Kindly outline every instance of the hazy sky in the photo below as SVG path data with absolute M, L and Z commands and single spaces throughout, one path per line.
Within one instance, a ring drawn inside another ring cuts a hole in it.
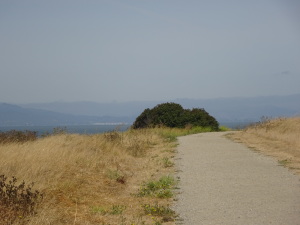
M 283 95 L 300 93 L 300 0 L 294 0 L 96 0 L 0 0 L 0 102 L 23 103 L 61 101 L 94 101 L 98 102 L 148 100 L 170 100 L 178 98 L 206 98 L 248 96 Z

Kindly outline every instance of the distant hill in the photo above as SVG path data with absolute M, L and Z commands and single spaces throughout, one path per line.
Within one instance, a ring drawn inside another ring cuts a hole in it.
M 56 126 L 67 125 L 80 125 L 100 123 L 116 123 L 120 122 L 127 123 L 132 123 L 132 119 L 127 117 L 96 116 L 74 115 L 66 114 L 55 112 L 39 109 L 25 108 L 15 105 L 3 103 L 0 103 L 0 126 L 26 126 L 43 125 L 48 126 L 52 125 Z
M 220 122 L 222 123 L 233 122 L 252 122 L 259 121 L 263 116 L 270 117 L 291 116 L 300 115 L 300 94 L 294 94 L 296 95 L 280 96 L 254 97 L 228 98 L 204 99 L 178 99 L 167 101 L 181 104 L 185 108 L 203 108 Z M 131 122 L 146 108 L 151 108 L 160 103 L 167 102 L 165 101 L 142 101 L 138 102 L 127 102 L 121 103 L 115 102 L 107 103 L 85 102 L 64 102 L 42 103 L 38 103 L 22 105 L 24 107 L 47 110 L 55 112 L 64 113 L 75 115 L 101 116 L 124 117 L 131 118 Z
M 97 123 L 132 123 L 139 114 L 146 108 L 152 108 L 156 105 L 167 101 L 139 101 L 141 102 L 125 102 L 121 103 L 115 102 L 107 103 L 85 102 L 65 102 L 39 103 L 16 105 L 0 103 L 0 126 L 46 125 L 53 125 L 57 126 L 66 125 L 85 125 Z M 285 96 L 275 96 L 244 98 L 227 98 L 205 99 L 177 99 L 168 101 L 181 104 L 185 108 L 204 108 L 207 112 L 218 120 L 222 124 L 234 123 L 239 124 L 259 121 L 263 116 L 268 117 L 278 117 L 283 116 L 287 117 L 300 115 L 300 94 Z

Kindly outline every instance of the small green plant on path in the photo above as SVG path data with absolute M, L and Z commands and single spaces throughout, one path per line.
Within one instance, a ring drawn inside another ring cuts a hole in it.
M 284 159 L 286 160 L 279 160 L 278 162 L 280 166 L 287 166 L 290 162 L 290 160 L 288 159 Z

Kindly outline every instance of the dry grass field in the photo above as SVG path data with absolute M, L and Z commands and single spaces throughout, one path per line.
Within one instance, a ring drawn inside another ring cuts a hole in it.
M 262 153 L 266 155 L 275 157 L 278 161 L 280 165 L 285 166 L 293 170 L 295 173 L 300 174 L 300 117 L 294 117 L 292 118 L 280 118 L 271 120 L 267 120 L 250 126 L 242 131 L 236 132 L 229 137 L 235 140 L 244 143 L 251 148 Z
M 152 224 L 173 224 L 174 213 L 168 206 L 173 200 L 171 190 L 175 184 L 172 177 L 173 169 L 173 159 L 175 152 L 175 143 L 170 141 L 174 135 L 167 135 L 171 132 L 161 133 L 154 129 L 144 130 L 131 130 L 123 133 L 115 132 L 93 135 L 61 134 L 57 135 L 52 135 L 32 141 L 21 143 L 10 143 L 0 144 L 0 183 L 0 198 L 6 199 L 6 205 L 0 201 L 0 224 L 58 225 L 62 224 L 75 225 L 106 225 L 121 224 L 125 225 Z M 11 181 L 12 177 L 16 177 L 17 181 Z M 29 186 L 33 181 L 34 185 Z M 11 189 L 15 186 L 15 191 Z M 20 184 L 24 181 L 25 185 Z

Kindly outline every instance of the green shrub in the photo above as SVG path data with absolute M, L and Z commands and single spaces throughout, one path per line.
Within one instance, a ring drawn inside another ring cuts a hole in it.
M 184 109 L 180 104 L 174 103 L 164 103 L 158 105 L 151 109 L 147 108 L 138 116 L 133 124 L 132 128 L 134 129 L 154 127 L 159 126 L 163 126 L 173 128 L 183 128 L 187 126 L 196 127 L 194 126 L 203 127 L 209 127 L 214 131 L 219 129 L 219 125 L 215 118 L 210 115 L 203 109 L 195 108 L 191 110 L 189 109 Z

